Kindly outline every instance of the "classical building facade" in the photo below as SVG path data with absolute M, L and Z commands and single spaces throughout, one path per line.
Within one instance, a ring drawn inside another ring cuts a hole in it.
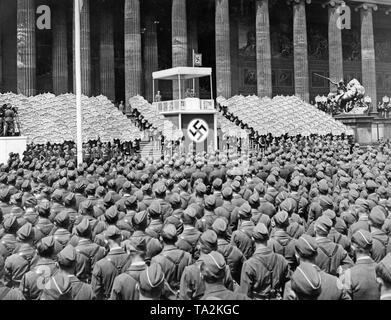
M 295 94 L 310 102 L 318 94 L 326 94 L 335 87 L 316 73 L 336 80 L 358 78 L 365 87 L 374 104 L 385 95 L 391 96 L 391 0 L 346 0 L 346 4 L 338 0 L 112 0 L 84 0 L 81 18 L 82 86 L 83 94 L 96 95 L 103 94 L 116 101 L 127 100 L 132 96 L 139 94 L 151 100 L 153 95 L 151 72 L 170 67 L 191 65 L 193 50 L 203 54 L 203 65 L 214 68 L 214 93 L 228 97 L 239 93 L 266 96 Z M 30 96 L 45 92 L 59 94 L 73 91 L 73 0 L 0 0 L 0 25 L 1 29 L 0 54 L 0 88 L 2 92 L 13 91 Z M 158 86 L 164 98 L 177 97 L 177 84 L 162 83 Z M 37 22 L 41 15 L 39 8 L 50 8 L 50 28 L 38 27 Z M 209 93 L 208 82 L 197 81 L 196 86 L 200 97 Z

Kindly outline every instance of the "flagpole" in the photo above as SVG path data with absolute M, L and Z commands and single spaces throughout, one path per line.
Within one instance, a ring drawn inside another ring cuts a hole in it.
M 79 0 L 74 0 L 74 12 L 75 32 L 74 36 L 75 40 L 75 80 L 76 102 L 76 110 L 77 132 L 77 159 L 78 165 L 83 164 L 82 141 L 82 121 L 81 98 L 81 60 L 80 37 L 80 17 L 81 9 Z
M 192 59 L 193 65 L 193 69 L 195 66 L 195 51 L 193 48 L 192 54 L 193 53 Z M 193 78 L 193 93 L 195 96 L 195 78 Z

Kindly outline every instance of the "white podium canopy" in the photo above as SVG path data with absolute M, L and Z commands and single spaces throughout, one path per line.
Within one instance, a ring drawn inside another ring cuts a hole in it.
M 154 80 L 178 80 L 178 76 L 182 80 L 194 79 L 204 77 L 210 77 L 212 74 L 212 68 L 200 67 L 177 67 L 169 69 L 154 72 L 152 74 Z

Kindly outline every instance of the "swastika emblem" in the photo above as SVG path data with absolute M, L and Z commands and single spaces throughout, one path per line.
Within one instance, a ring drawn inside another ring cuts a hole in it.
M 204 120 L 200 119 L 193 119 L 189 124 L 187 131 L 188 133 L 189 138 L 193 141 L 197 143 L 201 143 L 202 142 L 208 137 L 209 129 L 208 125 Z

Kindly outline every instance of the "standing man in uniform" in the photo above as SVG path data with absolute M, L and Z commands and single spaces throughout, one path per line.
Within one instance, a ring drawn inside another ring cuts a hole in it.
M 252 236 L 255 243 L 255 251 L 252 257 L 243 263 L 239 292 L 246 294 L 250 299 L 265 300 L 278 300 L 282 299 L 282 292 L 286 282 L 289 280 L 290 275 L 289 264 L 283 256 L 275 253 L 266 246 L 269 239 L 269 233 L 265 225 L 260 223 L 253 229 Z

